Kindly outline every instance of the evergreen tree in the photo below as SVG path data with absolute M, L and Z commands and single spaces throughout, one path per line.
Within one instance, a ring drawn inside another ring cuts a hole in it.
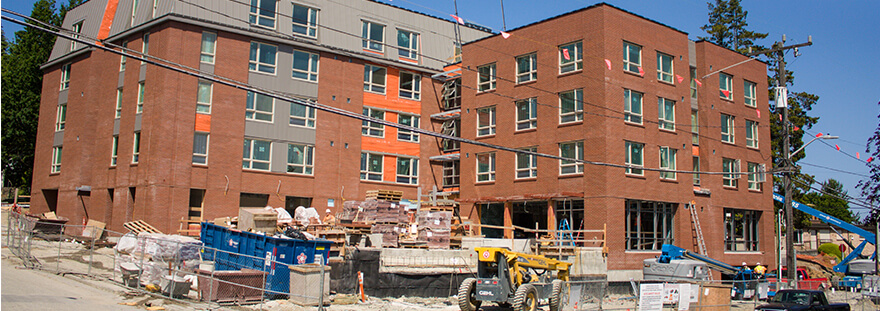
M 852 223 L 856 220 L 854 215 L 849 209 L 849 205 L 846 199 L 848 195 L 843 189 L 843 184 L 833 179 L 828 179 L 819 192 L 811 192 L 804 195 L 800 198 L 800 202 L 808 205 L 816 209 L 848 223 Z M 796 227 L 802 228 L 810 223 L 810 216 L 802 212 L 798 212 L 794 215 L 796 218 Z
M 748 25 L 747 20 L 748 12 L 743 9 L 739 0 L 716 0 L 714 4 L 710 2 L 707 3 L 709 11 L 709 23 L 701 27 L 702 30 L 706 31 L 709 37 L 699 37 L 699 39 L 712 42 L 720 46 L 734 50 L 743 53 L 747 53 L 751 47 L 756 51 L 763 48 L 754 41 L 766 38 L 769 33 L 761 33 L 752 31 L 745 29 Z
M 861 191 L 862 196 L 864 197 L 866 201 L 871 202 L 874 207 L 876 203 L 880 203 L 880 166 L 877 165 L 875 161 L 873 161 L 866 164 L 869 168 L 870 172 L 870 177 L 866 179 L 860 180 L 857 186 Z M 880 159 L 880 123 L 871 137 L 867 141 L 865 152 L 875 159 Z M 863 221 L 864 224 L 869 224 L 874 225 L 880 215 L 880 211 L 876 210 L 872 210 Z M 878 115 L 878 120 L 880 120 L 880 115 Z

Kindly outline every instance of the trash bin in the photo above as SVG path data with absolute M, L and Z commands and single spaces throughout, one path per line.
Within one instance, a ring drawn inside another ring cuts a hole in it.
M 323 304 L 329 303 L 330 266 L 324 266 L 323 285 L 321 285 L 321 275 L 322 269 L 320 264 L 304 264 L 302 265 L 289 265 L 290 275 L 290 293 L 289 300 L 296 304 L 304 306 L 317 306 L 319 303 L 319 298 L 321 294 L 321 287 L 323 287 Z

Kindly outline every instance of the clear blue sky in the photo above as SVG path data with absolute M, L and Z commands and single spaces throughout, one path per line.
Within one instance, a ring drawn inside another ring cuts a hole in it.
M 815 176 L 820 182 L 832 178 L 842 182 L 850 195 L 861 197 L 860 191 L 854 188 L 859 180 L 866 179 L 869 170 L 865 163 L 848 156 L 860 151 L 862 160 L 868 159 L 865 149 L 867 140 L 878 125 L 880 110 L 880 80 L 876 72 L 880 67 L 880 26 L 875 22 L 880 8 L 880 1 L 803 1 L 797 2 L 744 0 L 742 4 L 748 15 L 749 30 L 771 33 L 761 44 L 768 46 L 786 34 L 789 43 L 803 42 L 812 34 L 814 46 L 799 49 L 802 55 L 796 58 L 787 55 L 788 69 L 794 71 L 796 79 L 792 91 L 806 91 L 820 96 L 820 100 L 810 114 L 821 118 L 809 133 L 828 133 L 841 137 L 827 145 L 818 140 L 806 148 L 807 157 L 800 162 L 804 172 Z M 691 39 L 707 35 L 699 28 L 707 22 L 707 5 L 705 1 L 685 0 L 628 0 L 607 2 L 613 5 L 688 33 Z M 509 0 L 504 2 L 507 28 L 511 29 L 594 4 L 590 1 L 555 1 Z M 458 8 L 459 16 L 471 22 L 489 27 L 496 31 L 502 30 L 502 17 L 499 0 L 461 0 Z M 387 3 L 447 19 L 454 11 L 453 0 L 393 0 Z M 2 8 L 29 14 L 35 0 L 13 1 L 2 2 Z M 2 27 L 8 37 L 21 28 L 3 20 Z M 856 212 L 866 215 L 866 210 L 854 208 Z M 835 143 L 847 154 L 836 151 Z M 821 168 L 814 165 L 835 169 Z

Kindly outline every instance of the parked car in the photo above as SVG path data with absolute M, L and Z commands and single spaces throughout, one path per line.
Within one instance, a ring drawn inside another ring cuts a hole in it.
M 777 311 L 785 310 L 790 311 L 811 310 L 834 311 L 850 311 L 850 306 L 846 303 L 829 303 L 823 291 L 815 290 L 789 290 L 779 290 L 773 298 L 766 304 L 758 306 L 755 310 L 768 311 Z

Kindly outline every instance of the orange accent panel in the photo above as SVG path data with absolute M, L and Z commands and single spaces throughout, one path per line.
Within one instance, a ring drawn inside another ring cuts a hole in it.
M 367 151 L 372 151 L 405 155 L 415 157 L 419 157 L 420 145 L 416 143 L 396 141 L 397 136 L 395 132 L 394 136 L 389 139 L 383 139 L 381 138 L 362 136 L 362 150 Z M 386 137 L 390 137 L 388 132 L 386 126 Z
M 386 86 L 386 95 L 368 92 L 364 92 L 364 97 L 363 101 L 364 106 L 407 112 L 417 115 L 421 115 L 421 102 L 399 98 L 399 70 L 394 68 L 388 68 L 387 67 Z M 428 79 L 422 78 L 423 82 Z M 391 121 L 397 121 L 395 119 Z M 387 120 L 392 120 L 387 118 Z
M 693 156 L 699 156 L 699 146 L 693 146 L 692 148 L 692 152 Z
M 461 69 L 462 68 L 461 63 L 455 63 L 457 64 L 453 64 L 445 66 L 443 70 L 445 71 L 449 71 L 457 69 Z
M 398 60 L 404 62 L 414 64 L 418 64 L 419 62 L 418 60 L 414 60 L 409 58 L 401 57 L 398 58 Z
M 116 12 L 119 0 L 109 0 L 105 8 L 104 14 L 100 25 L 99 32 L 97 36 L 97 40 L 102 40 L 106 39 L 109 35 L 112 25 L 113 20 Z M 101 44 L 100 41 L 96 43 Z
M 198 114 L 197 112 L 196 116 L 195 125 L 195 131 L 202 132 L 210 132 L 211 124 L 211 117 L 210 115 L 202 114 Z
M 390 182 L 396 182 L 396 165 L 397 157 L 391 156 L 386 156 L 382 158 L 384 163 L 383 166 L 383 181 Z

